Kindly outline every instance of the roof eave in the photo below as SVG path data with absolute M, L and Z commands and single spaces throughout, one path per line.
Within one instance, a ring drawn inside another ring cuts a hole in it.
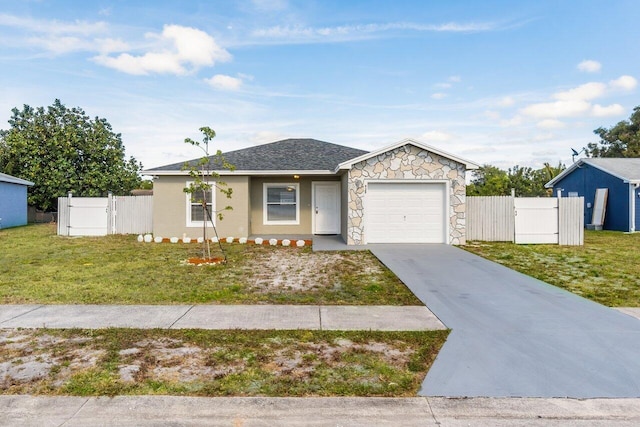
M 335 175 L 335 172 L 330 170 L 237 170 L 233 171 L 225 170 L 215 170 L 210 172 L 216 173 L 221 176 L 254 176 L 261 175 L 259 176 L 269 175 L 273 176 L 280 175 L 298 175 L 302 176 L 315 175 Z M 164 170 L 160 171 L 146 170 L 141 173 L 145 175 L 164 176 L 189 176 L 190 171 L 186 170 Z
M 0 178 L 0 182 L 29 186 L 33 186 L 36 184 L 33 182 L 29 181 L 18 178 L 5 174 L 3 174 L 4 176 Z

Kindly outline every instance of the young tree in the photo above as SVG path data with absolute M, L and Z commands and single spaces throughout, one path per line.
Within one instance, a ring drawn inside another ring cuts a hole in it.
M 624 120 L 619 122 L 614 126 L 607 129 L 602 127 L 594 130 L 594 133 L 600 137 L 599 143 L 589 143 L 585 149 L 588 156 L 593 157 L 640 157 L 640 106 L 636 106 L 628 121 Z
M 14 107 L 9 123 L 10 129 L 0 131 L 0 171 L 34 182 L 34 186 L 29 188 L 28 203 L 41 210 L 46 211 L 57 208 L 57 197 L 66 195 L 70 191 L 77 196 L 102 196 L 110 192 L 117 195 L 125 195 L 138 186 L 140 181 L 139 172 L 143 166 L 132 157 L 125 159 L 125 151 L 120 135 L 113 132 L 110 124 L 104 119 L 97 117 L 91 120 L 80 107 L 69 109 L 56 99 L 52 105 L 46 108 L 40 107 L 35 109 L 25 104 L 21 111 Z
M 184 168 L 188 171 L 193 180 L 183 191 L 190 194 L 192 202 L 199 204 L 202 208 L 203 228 L 202 233 L 203 241 L 202 254 L 203 259 L 211 259 L 210 243 L 207 234 L 207 227 L 210 222 L 217 239 L 219 248 L 223 256 L 224 262 L 226 262 L 226 255 L 222 247 L 215 225 L 214 216 L 221 220 L 223 219 L 223 211 L 232 210 L 232 206 L 226 206 L 222 209 L 213 211 L 211 207 L 215 194 L 214 187 L 228 198 L 232 198 L 232 188 L 228 188 L 225 182 L 219 180 L 220 175 L 215 171 L 222 170 L 232 170 L 236 168 L 225 160 L 220 150 L 210 157 L 209 144 L 216 135 L 215 131 L 207 126 L 199 129 L 203 134 L 203 141 L 201 142 L 186 138 L 185 143 L 198 147 L 203 153 L 203 157 L 194 162 L 186 162 Z

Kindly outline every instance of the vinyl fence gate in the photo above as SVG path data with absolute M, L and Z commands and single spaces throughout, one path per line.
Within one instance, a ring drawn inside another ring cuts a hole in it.
M 584 245 L 584 197 L 544 198 L 517 198 L 509 196 L 500 196 L 478 197 L 467 197 L 467 240 L 496 241 L 508 241 L 520 244 L 528 244 L 541 243 L 567 245 Z
M 152 224 L 153 196 L 119 196 L 99 197 L 74 197 L 70 196 L 58 198 L 58 235 L 69 236 L 104 236 L 110 234 L 143 234 L 152 232 Z

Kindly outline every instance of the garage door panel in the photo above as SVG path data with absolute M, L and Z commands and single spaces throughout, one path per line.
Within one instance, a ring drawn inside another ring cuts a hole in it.
M 365 203 L 365 235 L 368 243 L 445 243 L 445 185 L 441 183 L 369 183 Z

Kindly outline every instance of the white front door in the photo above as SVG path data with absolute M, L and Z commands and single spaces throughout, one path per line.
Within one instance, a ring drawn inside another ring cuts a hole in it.
M 312 182 L 313 196 L 313 204 L 312 208 L 313 226 L 313 234 L 340 234 L 340 182 Z

